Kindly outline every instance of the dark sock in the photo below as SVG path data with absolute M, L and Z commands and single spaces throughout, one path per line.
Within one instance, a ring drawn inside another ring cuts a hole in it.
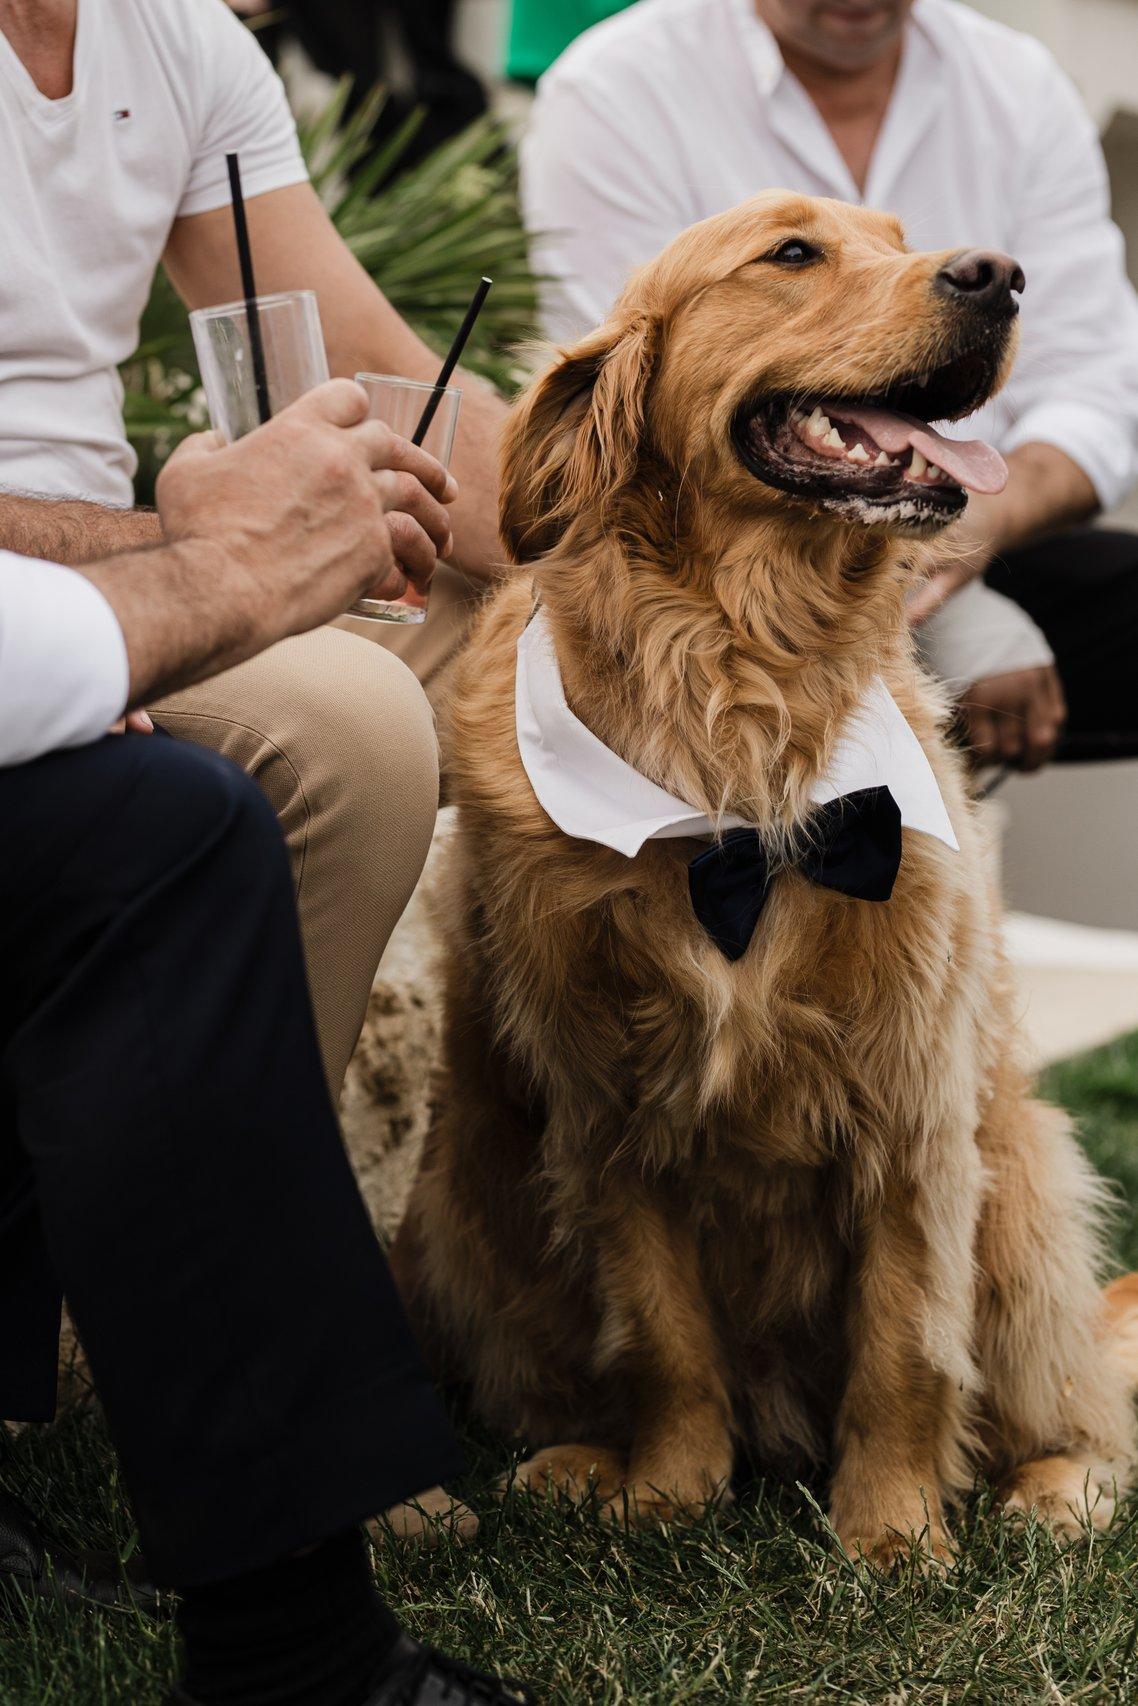
M 193 1699 L 212 1706 L 358 1706 L 401 1632 L 397 1619 L 375 1591 L 369 1555 L 361 1531 L 352 1530 L 331 1539 L 307 1553 L 225 1581 L 184 1589 L 176 1619 L 187 1650 L 183 1687 Z

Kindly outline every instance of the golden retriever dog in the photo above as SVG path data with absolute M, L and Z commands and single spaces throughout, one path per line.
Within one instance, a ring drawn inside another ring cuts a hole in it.
M 737 1454 L 787 1472 L 828 1466 L 830 1520 L 844 1548 L 872 1559 L 951 1557 L 945 1509 L 985 1471 L 1011 1508 L 1035 1508 L 1060 1531 L 1107 1522 L 1134 1464 L 1135 1285 L 1101 1291 L 1103 1191 L 1060 1112 L 1033 1098 L 1022 1068 L 985 836 L 970 801 L 965 762 L 946 737 L 946 700 L 916 661 L 904 603 L 935 535 L 1000 461 L 982 445 L 954 449 L 925 423 L 963 418 L 1001 384 L 1013 357 L 1020 273 L 1007 256 L 910 252 L 891 216 L 774 192 L 692 228 L 631 280 L 608 323 L 562 354 L 517 403 L 504 445 L 502 532 L 520 574 L 494 597 L 460 666 L 451 709 L 458 829 L 449 875 L 446 1056 L 434 1127 L 395 1259 L 405 1293 L 427 1338 L 471 1378 L 479 1411 L 529 1443 L 517 1483 L 592 1500 L 616 1520 L 669 1520 L 727 1496 Z M 516 649 L 537 601 L 552 637 L 569 707 L 590 732 L 643 775 L 719 825 L 734 818 L 758 830 L 771 865 L 768 898 L 746 947 L 730 958 L 693 910 L 688 867 L 713 839 L 649 839 L 635 856 L 562 832 L 539 803 L 520 757 L 515 701 Z M 849 719 L 880 676 L 925 752 L 960 846 L 906 827 L 891 899 L 863 899 L 821 884 L 803 868 L 819 782 Z

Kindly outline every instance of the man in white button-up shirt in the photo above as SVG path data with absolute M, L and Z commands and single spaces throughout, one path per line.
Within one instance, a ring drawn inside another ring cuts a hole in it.
M 133 706 L 231 667 L 334 616 L 368 588 L 400 591 L 389 515 L 406 507 L 444 545 L 455 484 L 434 460 L 369 419 L 363 390 L 336 379 L 233 447 L 195 440 L 174 457 L 158 487 L 166 543 L 73 569 L 0 552 L 0 1417 L 45 1421 L 54 1411 L 61 1295 L 79 1326 L 155 1581 L 177 1587 L 187 1675 L 170 1706 L 271 1700 L 283 1706 L 431 1701 L 462 1692 L 472 1673 L 409 1640 L 376 1592 L 359 1522 L 453 1473 L 458 1451 L 415 1347 L 350 1169 L 325 1081 L 303 963 L 289 860 L 277 820 L 257 783 L 217 753 L 161 733 L 106 733 Z M 42 1542 L 30 1513 L 0 1490 L 0 1591 L 124 1603 L 130 1592 L 120 1576 Z M 518 1696 L 485 1676 L 477 1697 L 506 1706 Z
M 582 37 L 543 78 L 522 153 L 527 222 L 540 237 L 536 264 L 557 281 L 548 298 L 547 330 L 564 340 L 602 319 L 628 274 L 685 227 L 770 186 L 885 207 L 899 215 L 915 248 L 993 247 L 1013 254 L 1026 271 L 1022 351 L 1010 386 L 966 426 L 1004 451 L 1013 475 L 1001 497 L 970 500 L 953 566 L 924 592 L 913 613 L 937 669 L 965 693 L 974 743 L 983 755 L 1033 767 L 1049 756 L 1062 726 L 1064 689 L 1070 712 L 1061 753 L 1073 757 L 1138 752 L 1138 717 L 1129 686 L 1138 636 L 1138 543 L 1126 535 L 1059 531 L 1117 503 L 1133 482 L 1138 461 L 1138 305 L 1125 275 L 1122 239 L 1110 221 L 1106 174 L 1095 131 L 1070 83 L 1041 44 L 950 0 L 644 0 Z

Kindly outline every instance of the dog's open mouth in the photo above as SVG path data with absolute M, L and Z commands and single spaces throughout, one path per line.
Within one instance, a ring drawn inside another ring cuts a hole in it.
M 926 372 L 907 375 L 879 393 L 863 397 L 768 395 L 746 402 L 735 415 L 733 435 L 737 453 L 749 471 L 765 482 L 814 502 L 817 506 L 867 524 L 929 529 L 944 525 L 964 508 L 967 490 L 994 494 L 1006 484 L 1007 468 L 998 453 L 980 440 L 952 440 L 931 427 L 930 421 L 963 418 L 982 403 L 992 387 L 997 364 L 989 355 L 969 354 Z

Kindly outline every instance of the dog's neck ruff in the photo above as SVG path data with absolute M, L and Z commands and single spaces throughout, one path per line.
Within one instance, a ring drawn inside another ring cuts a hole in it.
M 712 836 L 731 829 L 758 828 L 737 815 L 726 814 L 716 822 L 656 785 L 604 744 L 576 716 L 567 703 L 554 642 L 544 610 L 539 606 L 518 641 L 515 698 L 517 736 L 522 763 L 537 799 L 549 817 L 566 835 L 595 842 L 632 858 L 652 839 Z M 839 740 L 827 771 L 810 786 L 810 799 L 819 806 L 866 789 L 887 787 L 900 809 L 902 826 L 931 835 L 958 852 L 959 845 L 933 771 L 920 744 L 880 676 L 875 678 Z

